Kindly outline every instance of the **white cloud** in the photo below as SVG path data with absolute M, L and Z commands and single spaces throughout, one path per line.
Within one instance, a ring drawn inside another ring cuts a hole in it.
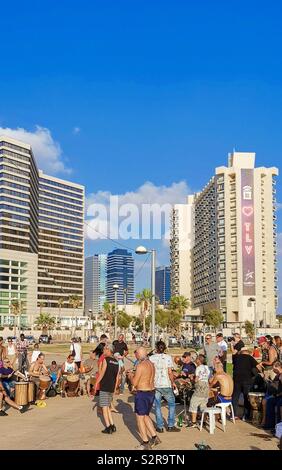
M 87 221 L 88 226 L 86 232 L 86 236 L 91 239 L 100 238 L 98 232 L 105 234 L 114 239 L 122 238 L 123 239 L 152 239 L 167 238 L 166 236 L 169 231 L 169 216 L 173 204 L 186 202 L 187 194 L 191 193 L 185 181 L 174 183 L 170 186 L 157 186 L 150 182 L 146 182 L 136 190 L 117 195 L 107 191 L 101 191 L 89 194 L 86 201 L 87 213 L 88 217 L 92 217 L 92 219 Z M 156 207 L 156 212 L 153 219 L 149 212 L 148 204 Z M 114 209 L 117 215 L 113 217 Z M 93 227 L 92 231 L 89 225 Z M 130 217 L 130 225 L 128 221 Z
M 277 211 L 282 210 L 282 203 L 279 203 L 279 201 L 276 205 L 276 207 Z
M 96 193 L 92 193 L 87 196 L 86 205 L 88 207 L 92 204 L 100 204 L 105 205 L 109 204 L 111 196 L 118 196 L 119 200 L 119 205 L 128 204 L 134 204 L 139 206 L 142 204 L 169 204 L 184 203 L 188 194 L 192 193 L 184 180 L 178 183 L 174 183 L 170 186 L 157 186 L 150 182 L 146 182 L 135 191 L 127 192 L 123 194 L 115 195 L 108 191 L 99 191 Z
M 71 173 L 71 169 L 67 168 L 64 163 L 62 155 L 62 150 L 59 143 L 54 140 L 49 129 L 37 125 L 35 131 L 29 131 L 23 128 L 19 128 L 13 129 L 0 127 L 0 135 L 5 135 L 31 145 L 39 169 L 41 169 L 47 173 L 52 174 L 64 173 L 68 174 Z
M 80 127 L 74 127 L 73 130 L 73 134 L 75 135 L 79 134 L 81 130 Z

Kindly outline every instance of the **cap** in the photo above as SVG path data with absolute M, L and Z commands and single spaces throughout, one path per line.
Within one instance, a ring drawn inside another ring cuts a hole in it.
M 267 342 L 267 340 L 265 336 L 263 336 L 258 339 L 258 344 L 260 345 Z
M 184 358 L 192 356 L 191 355 L 191 353 L 189 352 L 184 352 L 182 356 Z

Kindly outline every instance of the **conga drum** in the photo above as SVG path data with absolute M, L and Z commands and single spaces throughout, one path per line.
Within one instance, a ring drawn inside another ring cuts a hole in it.
M 23 406 L 28 404 L 28 382 L 18 382 L 16 383 L 15 384 L 15 403 L 20 406 Z
M 29 382 L 28 383 L 28 403 L 34 403 L 35 401 L 35 383 L 31 381 Z
M 69 397 L 73 397 L 77 396 L 78 387 L 79 383 L 79 375 L 77 374 L 72 374 L 68 376 L 67 377 L 67 394 Z
M 262 402 L 265 396 L 265 393 L 257 392 L 250 392 L 248 395 L 250 404 L 251 406 L 251 418 L 252 422 L 254 425 L 258 425 L 261 423 L 263 414 L 262 407 Z
M 48 376 L 40 376 L 39 379 L 39 399 L 42 400 L 46 399 L 46 391 L 49 387 L 51 383 L 51 378 Z

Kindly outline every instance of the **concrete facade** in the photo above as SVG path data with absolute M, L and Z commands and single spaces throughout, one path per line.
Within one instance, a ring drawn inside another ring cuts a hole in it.
M 215 174 L 203 190 L 191 199 L 193 207 L 189 210 L 194 213 L 194 242 L 190 248 L 185 247 L 177 264 L 174 253 L 179 242 L 177 228 L 185 223 L 187 205 L 182 205 L 181 211 L 175 208 L 172 217 L 172 234 L 171 249 L 173 289 L 176 295 L 183 295 L 192 300 L 192 307 L 197 309 L 200 315 L 213 308 L 220 309 L 227 323 L 242 323 L 248 320 L 257 322 L 257 326 L 275 325 L 278 296 L 277 289 L 277 250 L 276 201 L 275 192 L 276 178 L 279 172 L 277 168 L 255 167 L 255 153 L 235 152 L 229 155 L 228 166 L 216 167 Z M 187 243 L 193 236 L 186 234 Z M 181 272 L 181 258 L 184 266 Z

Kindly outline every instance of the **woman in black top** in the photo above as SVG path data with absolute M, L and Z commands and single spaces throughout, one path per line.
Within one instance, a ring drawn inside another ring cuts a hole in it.
M 106 428 L 102 432 L 106 434 L 111 434 L 116 431 L 116 427 L 114 424 L 111 411 L 111 403 L 115 392 L 117 387 L 119 375 L 119 364 L 117 359 L 113 355 L 113 347 L 110 345 L 104 347 L 104 359 L 102 364 L 101 373 L 100 373 L 95 386 L 95 393 L 99 384 L 100 384 L 99 405 L 102 409 L 104 419 L 106 424 Z

